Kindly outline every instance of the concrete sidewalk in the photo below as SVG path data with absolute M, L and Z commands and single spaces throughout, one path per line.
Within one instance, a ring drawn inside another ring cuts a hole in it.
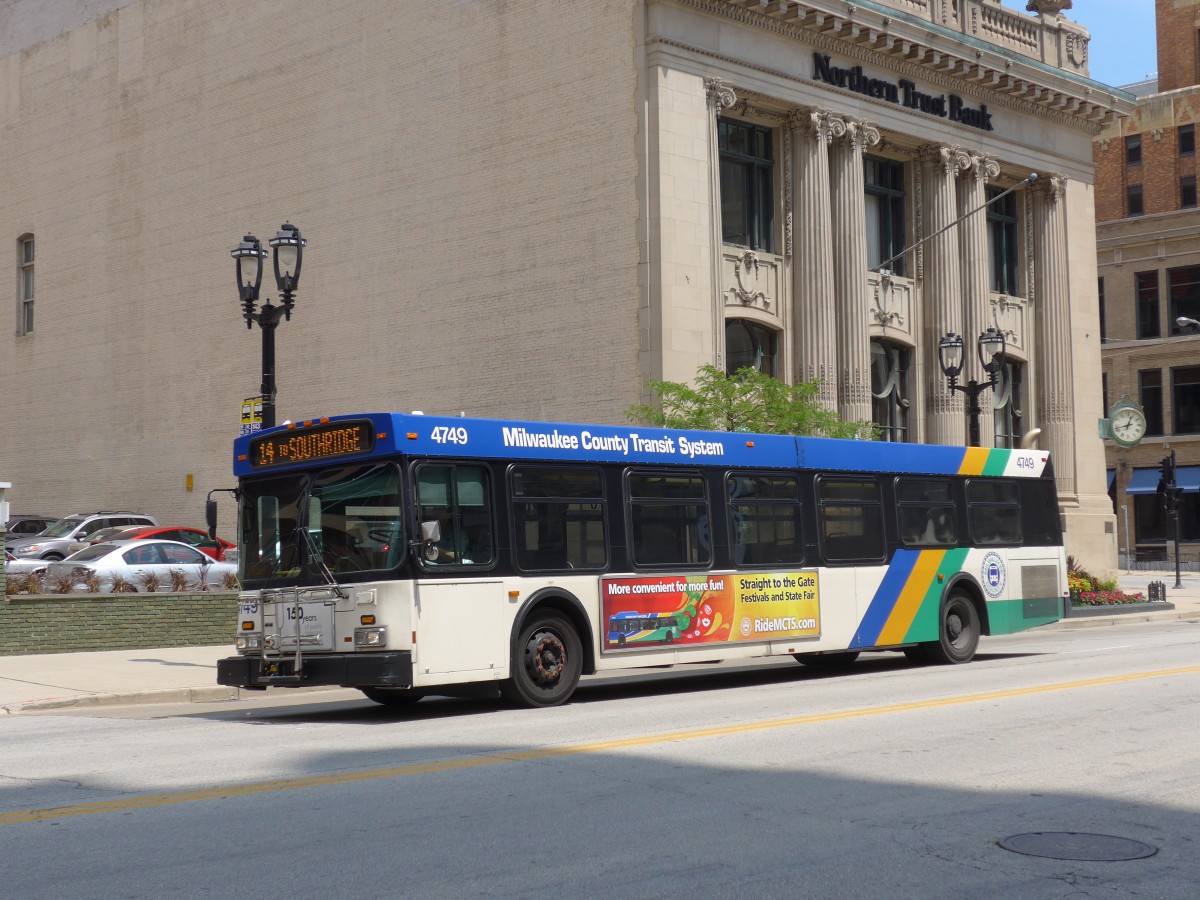
M 217 659 L 234 655 L 232 643 L 216 646 L 12 656 L 0 656 L 0 714 L 27 710 L 169 702 L 208 702 L 239 699 L 240 690 L 215 684 Z M 1091 628 L 1150 621 L 1200 619 L 1200 574 L 1189 573 L 1181 579 L 1181 589 L 1174 589 L 1174 572 L 1136 572 L 1122 575 L 1119 580 L 1123 590 L 1146 594 L 1149 581 L 1160 581 L 1167 585 L 1167 600 L 1174 608 L 1065 619 L 1045 629 Z

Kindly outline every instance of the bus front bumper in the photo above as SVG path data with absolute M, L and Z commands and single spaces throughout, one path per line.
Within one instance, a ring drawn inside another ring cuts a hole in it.
M 411 651 L 396 652 L 308 655 L 302 657 L 300 673 L 296 673 L 293 657 L 263 659 L 256 656 L 237 656 L 217 660 L 217 684 L 254 689 L 264 689 L 269 686 L 299 687 L 304 686 L 335 686 L 358 687 L 363 686 L 412 687 L 412 664 Z

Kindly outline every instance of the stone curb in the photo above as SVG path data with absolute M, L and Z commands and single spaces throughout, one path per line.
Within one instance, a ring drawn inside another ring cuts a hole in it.
M 1176 609 L 1175 605 L 1169 602 L 1158 601 L 1149 602 L 1107 605 L 1089 605 L 1071 606 L 1064 617 L 1068 619 L 1103 616 L 1149 613 L 1172 611 Z
M 65 698 L 55 698 L 8 704 L 0 707 L 0 712 L 12 714 L 28 711 L 39 711 L 59 709 L 82 709 L 98 707 L 168 703 L 188 703 L 225 702 L 243 699 L 252 699 L 264 696 L 262 691 L 247 691 L 234 687 L 217 685 L 211 686 L 103 694 L 91 694 Z M 336 686 L 313 686 L 287 689 L 288 694 L 335 690 Z
M 1193 621 L 1200 617 L 1200 613 L 1165 609 L 1160 611 L 1141 611 L 1122 613 L 1114 613 L 1074 616 L 1062 619 L 1058 622 L 1038 627 L 1037 631 L 1075 629 L 1161 621 L 1184 620 Z

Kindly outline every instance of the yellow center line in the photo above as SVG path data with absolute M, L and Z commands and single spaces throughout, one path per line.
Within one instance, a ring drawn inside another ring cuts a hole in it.
M 319 775 L 113 800 L 53 808 L 18 811 L 0 815 L 0 825 L 121 811 L 314 787 L 461 770 L 498 764 L 539 760 L 752 732 L 954 706 L 1122 683 L 1200 673 L 1200 665 L 1182 667 L 925 700 L 813 714 L 754 722 L 554 747 L 548 747 L 376 769 Z

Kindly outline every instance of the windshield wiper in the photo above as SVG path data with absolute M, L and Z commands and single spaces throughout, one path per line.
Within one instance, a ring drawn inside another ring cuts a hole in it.
M 308 567 L 307 563 L 311 563 L 321 575 L 325 582 L 340 599 L 347 599 L 349 595 L 339 585 L 323 559 L 323 555 L 316 543 L 309 529 L 308 517 L 311 506 L 311 493 L 313 481 L 311 475 L 303 479 L 297 518 L 297 533 L 292 539 L 299 549 L 301 537 L 306 552 L 301 562 L 302 570 Z

